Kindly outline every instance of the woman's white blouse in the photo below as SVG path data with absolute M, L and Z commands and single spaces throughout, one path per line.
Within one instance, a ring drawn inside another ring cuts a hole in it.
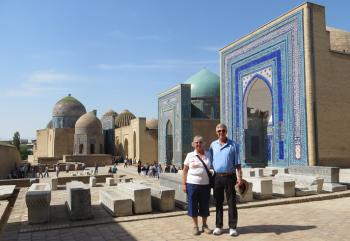
M 187 183 L 193 184 L 204 185 L 208 185 L 209 183 L 209 178 L 205 169 L 205 168 L 201 162 L 196 155 L 198 155 L 198 154 L 195 149 L 195 151 L 188 153 L 184 162 L 184 165 L 189 167 L 188 173 L 187 176 Z M 209 169 L 210 169 L 211 165 L 209 153 L 205 151 L 205 158 L 202 157 L 202 159 Z

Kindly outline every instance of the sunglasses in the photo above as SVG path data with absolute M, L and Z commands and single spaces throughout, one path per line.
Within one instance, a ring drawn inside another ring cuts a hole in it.
M 227 131 L 225 129 L 221 129 L 216 131 L 218 132 L 216 133 L 222 133 L 220 132 L 224 133 Z

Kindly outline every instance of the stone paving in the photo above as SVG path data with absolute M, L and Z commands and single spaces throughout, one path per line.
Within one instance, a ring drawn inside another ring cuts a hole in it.
M 198 236 L 191 235 L 192 225 L 189 217 L 185 216 L 172 217 L 135 221 L 84 226 L 82 227 L 57 229 L 46 231 L 29 232 L 21 233 L 16 237 L 11 232 L 4 236 L 2 240 L 19 240 L 23 241 L 36 240 L 58 241 L 89 240 L 109 241 L 116 240 L 233 240 L 307 240 L 311 241 L 326 240 L 333 240 L 342 241 L 349 240 L 350 215 L 349 206 L 350 198 L 342 198 L 338 199 L 314 202 L 257 208 L 239 210 L 239 228 L 240 236 L 234 238 L 228 236 L 227 231 L 221 237 L 210 235 L 202 234 Z M 214 227 L 214 213 L 211 213 L 212 216 L 208 219 L 210 227 Z M 226 214 L 223 220 L 227 220 Z
M 192 228 L 191 219 L 178 210 L 174 212 L 161 214 L 157 213 L 127 217 L 113 218 L 102 208 L 98 204 L 98 189 L 108 187 L 97 187 L 91 188 L 94 219 L 77 222 L 69 221 L 64 204 L 66 197 L 66 191 L 61 189 L 53 192 L 51 204 L 52 208 L 51 220 L 49 224 L 41 225 L 28 225 L 27 220 L 27 210 L 24 200 L 26 188 L 21 189 L 18 196 L 0 240 L 39 240 L 46 240 L 50 241 L 59 240 L 65 241 L 76 240 L 89 240 L 205 240 L 226 240 L 230 239 L 245 240 L 349 240 L 350 212 L 349 205 L 350 201 L 349 197 L 323 201 L 244 209 L 239 209 L 239 237 L 229 237 L 227 232 L 219 237 L 211 235 L 202 234 L 196 237 L 191 234 Z M 138 179 L 146 180 L 154 183 L 158 182 L 156 178 L 140 177 L 136 174 L 136 169 L 132 167 L 127 168 L 119 167 L 119 174 L 123 173 Z M 212 212 L 208 220 L 210 227 L 214 227 L 216 213 Z M 101 168 L 100 175 L 107 171 Z M 41 182 L 46 182 L 50 179 L 41 179 Z M 69 175 L 64 172 L 59 175 Z M 223 218 L 227 221 L 227 215 Z

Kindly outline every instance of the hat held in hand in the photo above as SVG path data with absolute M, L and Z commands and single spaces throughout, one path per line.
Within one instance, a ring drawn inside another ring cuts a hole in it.
M 248 191 L 249 187 L 249 183 L 244 179 L 243 178 L 241 184 L 239 187 L 237 183 L 235 186 L 236 193 L 238 193 L 243 199 L 244 197 Z

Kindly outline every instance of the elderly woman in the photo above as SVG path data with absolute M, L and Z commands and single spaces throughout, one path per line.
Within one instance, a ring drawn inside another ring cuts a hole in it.
M 184 164 L 182 180 L 182 190 L 187 193 L 188 211 L 188 215 L 192 218 L 194 226 L 193 231 L 193 235 L 199 235 L 200 233 L 198 226 L 198 216 L 202 216 L 202 231 L 210 235 L 211 231 L 208 227 L 207 222 L 207 218 L 209 215 L 209 205 L 210 193 L 209 178 L 205 168 L 202 162 L 206 165 L 209 170 L 211 165 L 210 160 L 210 154 L 204 150 L 204 145 L 202 136 L 195 136 L 193 140 L 192 144 L 194 151 L 187 154 Z

